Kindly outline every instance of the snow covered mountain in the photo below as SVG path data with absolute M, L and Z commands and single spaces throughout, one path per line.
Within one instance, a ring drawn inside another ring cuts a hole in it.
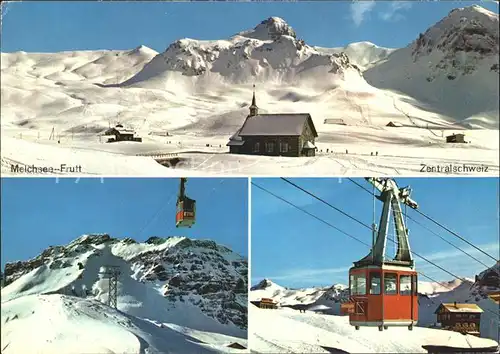
M 489 293 L 500 291 L 499 272 L 499 263 L 479 274 L 475 282 L 471 280 L 456 280 L 445 283 L 419 282 L 419 316 L 418 327 L 429 327 L 436 324 L 436 316 L 434 312 L 441 303 L 475 303 L 484 310 L 481 319 L 481 337 L 497 340 L 500 321 L 500 310 L 495 302 L 488 297 Z M 265 279 L 253 287 L 249 295 L 250 301 L 256 301 L 262 298 L 271 298 L 278 302 L 282 308 L 302 309 L 313 312 L 320 312 L 325 314 L 340 315 L 340 304 L 348 299 L 349 291 L 346 286 L 337 284 L 330 287 L 302 289 L 288 289 L 276 284 L 269 279 Z
M 453 162 L 488 167 L 488 174 L 498 172 L 498 77 L 498 15 L 475 6 L 455 10 L 405 48 L 383 48 L 368 42 L 353 43 L 341 48 L 325 48 L 306 43 L 284 19 L 275 16 L 266 19 L 253 28 L 220 40 L 178 39 L 161 54 L 142 46 L 130 51 L 94 51 L 45 54 L 19 52 L 2 54 L 1 104 L 2 112 L 2 172 L 10 173 L 11 164 L 57 166 L 68 161 L 82 165 L 82 173 L 124 175 L 136 174 L 164 175 L 170 172 L 145 155 L 180 153 L 187 169 L 214 173 L 208 166 L 217 165 L 217 172 L 232 173 L 269 174 L 286 168 L 288 172 L 304 175 L 303 161 L 292 158 L 270 158 L 227 155 L 226 143 L 247 117 L 254 83 L 260 113 L 310 113 L 319 136 L 316 142 L 317 156 L 311 159 L 317 173 L 347 173 L 352 168 L 360 173 L 413 174 L 421 169 L 422 157 L 432 166 Z M 130 143 L 103 144 L 99 135 L 116 123 L 122 123 L 143 138 L 142 144 Z M 444 134 L 465 133 L 470 144 L 445 144 Z M 205 164 L 207 152 L 211 154 L 210 164 Z M 391 121 L 398 129 L 387 127 Z
M 317 48 L 312 47 L 296 37 L 295 31 L 282 19 L 277 17 L 271 17 L 258 25 L 252 30 L 239 33 L 228 40 L 210 41 L 200 41 L 192 39 L 182 39 L 171 44 L 165 52 L 157 56 L 136 75 L 123 83 L 123 87 L 132 85 L 142 87 L 171 89 L 180 84 L 187 91 L 206 92 L 219 85 L 250 84 L 256 82 L 281 85 L 288 84 L 295 86 L 310 86 L 316 89 L 327 89 L 335 87 L 338 80 L 362 80 L 361 73 L 357 67 L 349 62 L 348 56 L 344 53 L 329 53 Z
M 257 301 L 263 298 L 271 298 L 278 302 L 280 307 L 289 307 L 295 309 L 305 309 L 309 311 L 317 311 L 330 314 L 340 314 L 340 304 L 348 299 L 349 293 L 348 287 L 340 284 L 336 284 L 330 287 L 301 289 L 288 289 L 274 283 L 270 279 L 265 279 L 251 288 L 250 297 L 250 301 Z
M 225 346 L 235 341 L 246 346 L 247 311 L 247 261 L 227 248 L 208 240 L 194 240 L 182 237 L 157 238 L 153 236 L 144 243 L 138 243 L 129 238 L 121 240 L 115 239 L 105 234 L 83 236 L 64 246 L 51 246 L 37 257 L 30 260 L 7 264 L 5 268 L 4 286 L 1 293 L 2 301 L 2 327 L 11 329 L 2 331 L 2 348 L 8 342 L 12 351 L 21 348 L 19 326 L 26 326 L 39 320 L 41 316 L 49 316 L 50 320 L 70 328 L 61 335 L 71 341 L 79 321 L 122 333 L 121 336 L 138 335 L 141 349 L 146 343 L 159 352 L 180 352 L 181 348 L 191 351 L 189 346 L 168 346 L 168 336 L 197 338 L 201 344 Z M 107 303 L 110 292 L 109 282 L 101 273 L 113 267 L 119 269 L 117 296 L 118 311 L 103 305 Z M 98 351 L 107 346 L 108 350 L 132 352 L 123 348 L 133 348 L 135 342 L 114 343 L 108 340 L 96 344 L 95 349 L 90 342 L 88 349 Z M 50 331 L 57 332 L 60 328 L 50 326 Z M 57 311 L 52 318 L 49 311 Z M 65 344 L 54 339 L 60 346 Z M 88 337 L 95 335 L 88 332 Z
M 368 82 L 375 87 L 400 91 L 408 95 L 414 100 L 421 101 L 423 105 L 435 108 L 447 115 L 462 119 L 467 119 L 466 123 L 482 126 L 492 126 L 498 128 L 499 66 L 499 22 L 498 15 L 479 6 L 475 5 L 470 7 L 455 9 L 446 17 L 430 28 L 407 47 L 392 52 L 384 62 L 367 70 L 364 75 Z M 489 112 L 489 119 L 477 120 L 476 115 Z

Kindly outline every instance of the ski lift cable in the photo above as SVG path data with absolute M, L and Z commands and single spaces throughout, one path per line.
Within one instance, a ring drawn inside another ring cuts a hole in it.
M 490 267 L 483 262 L 464 250 L 458 246 L 457 246 L 443 237 L 424 225 L 408 215 L 405 215 L 407 218 L 428 231 L 448 244 L 459 250 L 461 252 L 468 256 L 487 268 L 489 268 Z
M 257 184 L 252 181 L 251 184 L 256 187 L 284 202 L 305 213 L 319 221 L 331 227 L 355 240 L 360 243 L 371 249 L 371 246 L 367 243 L 354 236 L 351 235 L 328 222 L 321 218 L 313 214 L 289 201 L 281 197 L 261 186 Z M 444 272 L 461 281 L 465 283 L 466 279 L 458 276 L 440 266 L 424 257 L 418 254 L 413 251 L 410 251 L 411 253 L 443 271 Z M 418 271 L 416 272 L 428 279 L 437 283 L 442 283 L 428 276 L 422 272 Z M 486 309 L 486 310 L 492 314 L 499 315 L 490 310 Z M 444 286 L 451 290 L 454 290 L 450 286 Z
M 164 205 L 159 208 L 158 208 L 156 212 L 151 219 L 148 220 L 146 224 L 142 227 L 138 235 L 141 237 L 146 228 L 152 223 L 167 206 L 170 205 L 170 204 L 176 195 L 176 192 L 174 192 L 170 197 L 170 198 L 167 203 L 163 204 Z
M 435 224 L 446 230 L 454 236 L 458 238 L 483 254 L 492 259 L 496 262 L 498 262 L 498 259 L 497 259 L 486 252 L 455 232 L 443 225 L 429 216 L 428 216 L 419 210 L 417 208 L 415 211 Z M 362 189 L 371 194 L 372 194 L 368 189 L 363 186 L 352 179 L 348 178 L 349 182 L 350 181 Z
M 476 246 L 472 243 L 456 233 L 445 226 L 441 224 L 429 216 L 428 216 L 420 211 L 418 210 L 414 210 L 418 213 L 435 224 L 441 227 L 446 230 L 450 233 L 469 245 L 485 255 L 492 259 L 496 262 L 498 262 L 498 259 L 497 259 Z
M 340 209 L 327 202 L 326 201 L 301 187 L 296 184 L 285 178 L 281 177 L 282 180 L 288 183 L 298 189 L 309 195 L 339 212 L 358 223 L 367 228 L 371 230 L 373 229 L 372 227 L 362 222 L 348 214 L 344 212 Z
M 368 247 L 371 248 L 371 246 L 358 238 L 354 236 L 349 234 L 328 222 L 321 218 L 315 215 L 300 207 L 276 194 L 257 184 L 255 184 L 252 180 L 251 184 L 256 187 L 284 202 L 305 213 L 323 223 L 333 228 L 347 236 Z
M 327 222 L 313 214 L 310 213 L 288 201 L 287 201 L 262 187 L 257 185 L 253 181 L 252 184 L 263 190 L 264 190 L 289 204 L 310 215 L 328 225 L 329 225 L 352 238 L 353 238 L 361 242 L 365 245 L 367 244 L 351 235 L 350 235 Z M 444 272 L 457 279 L 465 282 L 465 279 L 459 276 L 458 276 L 442 267 L 423 256 L 413 251 L 409 251 L 415 256 L 422 259 L 428 263 L 438 268 Z M 351 216 L 349 217 L 355 219 L 359 223 L 363 224 L 362 222 Z M 388 238 L 388 240 L 394 243 L 398 243 L 394 240 Z M 341 213 L 345 214 L 344 212 Z M 339 208 L 334 208 L 337 209 Z

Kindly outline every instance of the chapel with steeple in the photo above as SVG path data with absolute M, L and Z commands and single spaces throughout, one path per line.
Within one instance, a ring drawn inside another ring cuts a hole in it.
M 304 156 L 314 156 L 317 149 L 315 145 L 315 139 L 318 135 L 310 114 L 306 113 L 260 114 L 256 99 L 255 86 L 254 84 L 251 104 L 249 107 L 249 114 L 245 119 L 241 128 L 236 131 L 229 139 L 227 145 L 230 153 L 273 156 L 291 156 L 295 157 Z

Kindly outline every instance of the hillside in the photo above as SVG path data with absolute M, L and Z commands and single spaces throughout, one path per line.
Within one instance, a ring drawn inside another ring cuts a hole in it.
M 456 280 L 445 283 L 419 282 L 418 286 L 419 292 L 419 327 L 430 327 L 436 324 L 436 316 L 434 312 L 441 303 L 475 303 L 484 310 L 481 319 L 481 337 L 497 340 L 500 314 L 499 306 L 488 297 L 489 293 L 500 291 L 500 284 L 497 280 L 499 272 L 498 264 L 480 273 L 475 282 L 471 280 L 462 281 Z M 340 304 L 349 299 L 349 291 L 346 286 L 337 284 L 330 287 L 302 289 L 288 289 L 276 284 L 269 279 L 265 279 L 258 284 L 252 287 L 249 296 L 250 301 L 257 301 L 263 298 L 271 298 L 278 302 L 282 308 L 303 309 L 312 313 L 317 312 L 341 317 Z M 345 319 L 335 319 L 335 321 L 342 321 Z
M 185 336 L 199 338 L 200 348 L 205 344 L 226 346 L 232 342 L 238 342 L 246 346 L 247 310 L 247 261 L 225 247 L 208 240 L 192 240 L 182 237 L 159 238 L 154 236 L 142 244 L 130 239 L 119 240 L 103 235 L 85 235 L 65 246 L 52 246 L 31 260 L 7 264 L 5 268 L 5 284 L 2 290 L 2 327 L 7 330 L 2 331 L 2 348 L 8 341 L 10 350 L 14 352 L 25 344 L 19 342 L 22 327 L 33 325 L 38 320 L 49 321 L 47 331 L 40 335 L 40 339 L 51 343 L 47 350 L 60 346 L 74 351 L 77 345 L 73 327 L 83 323 L 90 328 L 98 328 L 85 333 L 94 340 L 89 342 L 88 351 L 104 350 L 98 345 L 107 345 L 108 350 L 139 352 L 139 346 L 143 351 L 145 343 L 159 351 L 178 352 L 179 348 L 191 351 Z M 111 267 L 118 267 L 119 272 L 117 295 L 118 311 L 103 305 L 108 302 L 109 284 L 101 273 Z M 117 332 L 119 337 L 128 337 L 130 341 L 109 339 L 101 343 L 98 336 L 99 331 Z M 186 345 L 181 341 L 169 342 L 168 337 L 184 339 Z
M 83 174 L 144 175 L 168 175 L 175 172 L 158 165 L 150 156 L 172 154 L 184 161 L 180 169 L 210 174 L 280 174 L 284 168 L 289 174 L 308 174 L 304 159 L 228 155 L 227 140 L 240 127 L 247 115 L 254 83 L 260 113 L 310 113 L 319 135 L 316 142 L 317 154 L 306 162 L 314 165 L 316 174 L 327 173 L 347 174 L 354 170 L 360 173 L 411 174 L 420 171 L 422 158 L 431 166 L 466 163 L 475 170 L 466 172 L 495 174 L 498 170 L 498 71 L 494 65 L 498 57 L 498 15 L 475 6 L 455 10 L 404 48 L 384 48 L 368 42 L 352 43 L 342 48 L 324 48 L 308 43 L 281 17 L 271 17 L 251 28 L 218 40 L 178 39 L 160 53 L 142 46 L 130 51 L 86 51 L 45 54 L 19 52 L 2 54 L 1 104 L 2 112 L 2 172 L 12 174 L 11 165 L 59 167 L 61 163 L 81 165 Z M 100 134 L 118 122 L 133 130 L 144 140 L 141 144 L 126 142 L 105 144 Z M 465 133 L 468 144 L 446 144 L 444 136 L 455 133 Z M 390 122 L 395 123 L 398 128 L 387 127 Z M 342 125 L 331 123 L 341 119 Z
M 368 82 L 375 87 L 399 91 L 418 101 L 422 101 L 425 107 L 473 125 L 488 126 L 498 129 L 499 34 L 499 24 L 498 15 L 479 6 L 475 5 L 470 7 L 455 9 L 446 17 L 430 28 L 407 47 L 391 53 L 384 62 L 367 70 L 364 75 Z M 481 115 L 485 116 L 482 121 L 476 117 Z
M 427 344 L 459 347 L 466 351 L 471 348 L 496 348 L 499 344 L 494 340 L 475 337 L 454 332 L 434 329 L 417 327 L 410 331 L 405 328 L 397 327 L 381 332 L 374 328 L 363 328 L 358 331 L 349 325 L 347 316 L 336 316 L 320 314 L 311 312 L 301 313 L 287 308 L 278 310 L 266 310 L 251 306 L 249 312 L 250 341 L 253 350 L 258 353 L 401 353 L 428 353 L 422 346 Z

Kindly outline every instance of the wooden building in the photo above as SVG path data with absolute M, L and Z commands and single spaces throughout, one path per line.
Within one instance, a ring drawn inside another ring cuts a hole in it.
M 142 138 L 138 137 L 135 136 L 135 132 L 134 131 L 129 129 L 125 129 L 121 124 L 119 124 L 114 127 L 107 130 L 104 133 L 105 136 L 114 136 L 114 138 L 110 138 L 107 142 L 130 141 L 138 142 L 142 142 Z
M 402 124 L 398 122 L 391 121 L 385 126 L 392 127 L 403 127 L 403 124 Z
M 268 298 L 261 298 L 261 300 L 255 301 L 251 301 L 251 303 L 258 307 L 262 309 L 277 309 L 279 304 L 272 299 Z
M 250 112 L 242 126 L 236 133 L 231 136 L 227 144 L 230 153 L 256 155 L 297 157 L 302 156 L 314 156 L 317 149 L 315 145 L 315 139 L 318 135 L 310 114 L 304 113 L 264 114 L 259 114 L 254 92 L 250 108 Z
M 343 120 L 345 119 L 337 118 L 328 118 L 324 120 L 324 124 L 329 124 L 342 125 L 346 126 L 348 124 Z
M 446 142 L 449 143 L 465 143 L 465 134 L 460 133 L 458 134 L 453 134 L 446 137 Z
M 456 303 L 443 303 L 436 309 L 435 313 L 437 316 L 437 322 L 441 324 L 442 329 L 450 330 L 466 334 L 475 335 L 479 336 L 480 332 L 480 326 L 481 314 L 483 311 L 478 305 L 467 303 L 458 304 Z

